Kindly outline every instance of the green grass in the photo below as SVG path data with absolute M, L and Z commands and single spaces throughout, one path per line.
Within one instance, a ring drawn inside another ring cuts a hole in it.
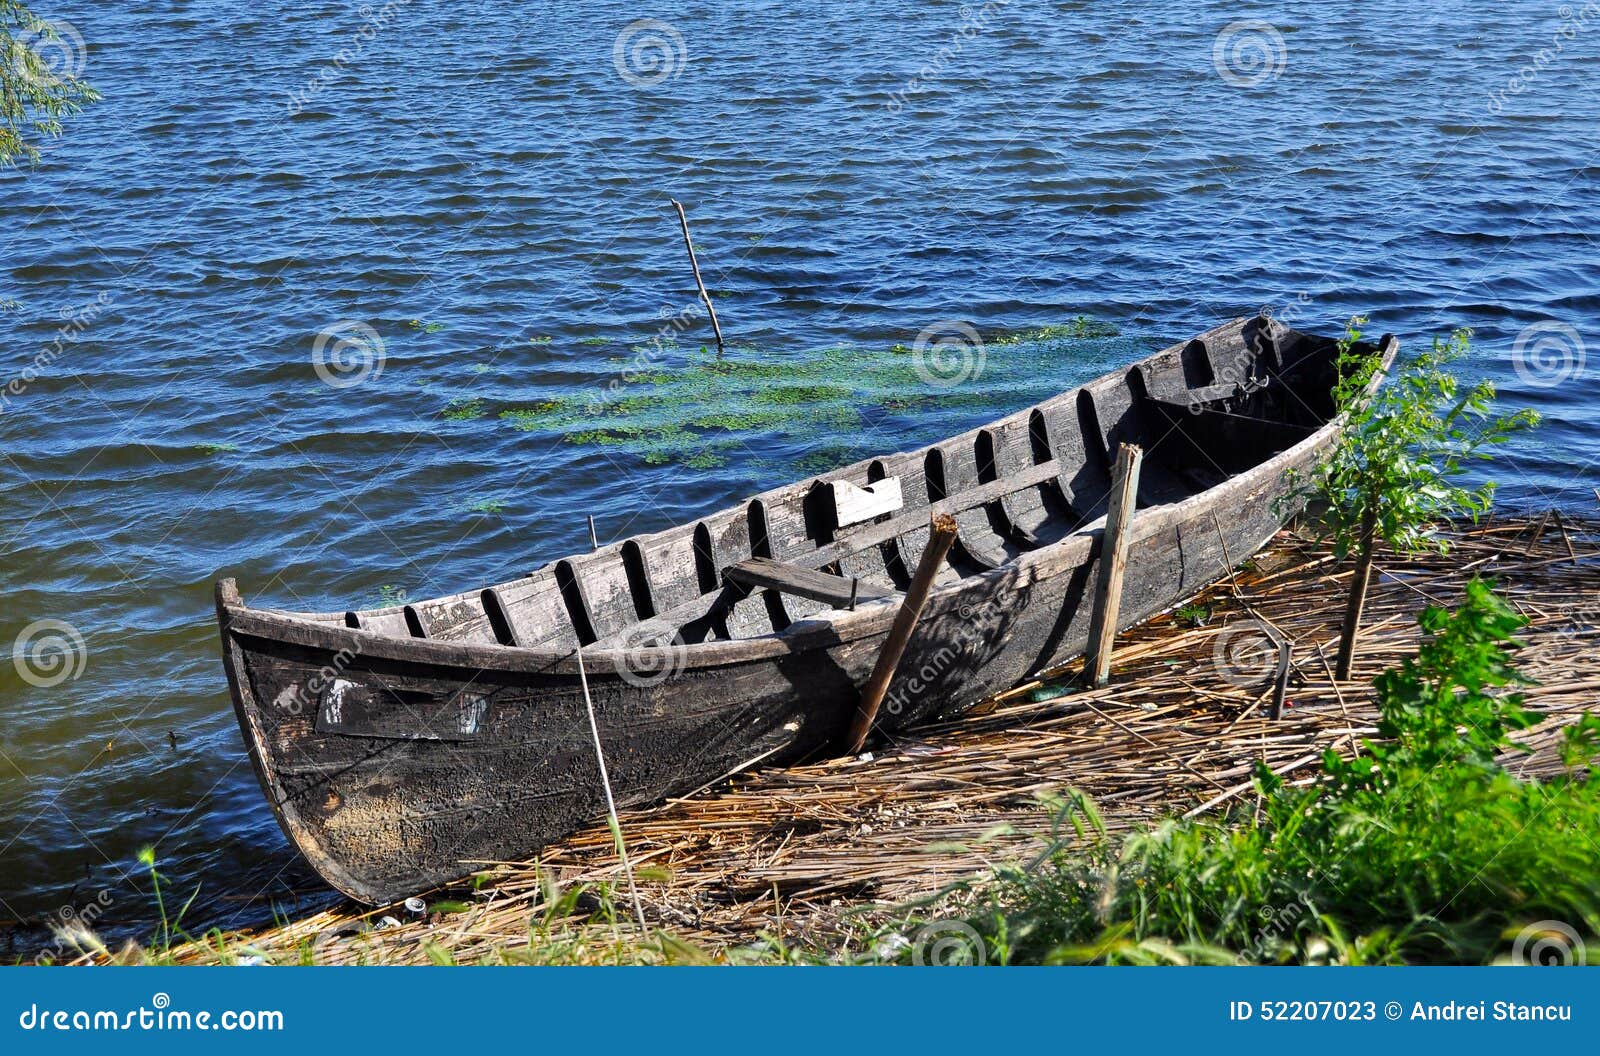
M 1545 782 L 1520 780 L 1495 761 L 1534 719 L 1523 709 L 1513 662 L 1515 629 L 1525 622 L 1475 580 L 1457 614 L 1430 608 L 1421 619 L 1428 636 L 1417 657 L 1379 677 L 1380 733 L 1352 760 L 1329 753 L 1313 787 L 1289 789 L 1268 773 L 1258 775 L 1255 794 L 1225 817 L 1168 822 L 1117 839 L 1110 836 L 1091 802 L 1076 794 L 1057 802 L 1055 835 L 1043 856 L 952 891 L 934 913 L 919 911 L 901 928 L 959 925 L 967 943 L 991 963 L 1034 964 L 1105 963 L 1487 963 L 1508 957 L 1532 925 L 1557 921 L 1581 937 L 1600 934 L 1600 785 L 1589 763 L 1600 736 L 1600 719 L 1592 715 L 1568 731 L 1565 776 Z

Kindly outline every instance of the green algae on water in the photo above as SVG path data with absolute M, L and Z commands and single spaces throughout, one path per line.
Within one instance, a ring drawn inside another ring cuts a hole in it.
M 471 421 L 482 417 L 485 413 L 483 399 L 476 397 L 470 398 L 458 398 L 451 400 L 442 413 L 444 419 L 450 421 Z
M 600 448 L 637 458 L 645 464 L 707 469 L 727 465 L 741 453 L 811 474 L 970 427 L 976 417 L 1046 398 L 1078 378 L 1090 377 L 1126 351 L 1092 344 L 1117 333 L 1112 326 L 1083 317 L 992 339 L 980 370 L 959 385 L 939 385 L 916 348 L 905 345 L 866 347 L 839 345 L 798 353 L 771 352 L 742 343 L 719 355 L 705 347 L 684 351 L 670 332 L 629 347 L 630 355 L 613 358 L 618 367 L 589 390 L 498 411 L 498 418 L 516 431 L 550 433 L 568 444 Z M 606 338 L 589 338 L 582 343 L 608 343 Z
M 1057 341 L 1116 337 L 1121 333 L 1116 326 L 1087 315 L 1080 315 L 1064 324 L 1052 324 L 1028 330 L 998 336 L 990 340 L 989 344 L 1002 347 L 1021 344 L 1044 344 Z

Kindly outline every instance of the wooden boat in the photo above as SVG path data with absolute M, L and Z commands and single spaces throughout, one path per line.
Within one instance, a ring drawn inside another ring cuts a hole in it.
M 1125 441 L 1145 449 L 1119 623 L 1141 622 L 1210 584 L 1266 542 L 1290 515 L 1288 480 L 1335 440 L 1336 343 L 1261 317 L 1231 322 L 1075 390 L 920 450 L 874 458 L 758 496 L 693 523 L 556 561 L 514 581 L 418 603 L 356 612 L 293 613 L 247 607 L 230 578 L 216 585 L 224 658 L 237 716 L 263 788 L 286 834 L 329 884 L 359 900 L 379 904 L 467 875 L 485 863 L 518 859 L 604 815 L 604 795 L 579 672 L 581 658 L 618 806 L 646 804 L 695 790 L 758 762 L 778 766 L 838 748 L 929 533 L 930 513 L 952 513 L 959 529 L 879 716 L 883 733 L 951 712 L 1084 651 L 1114 455 Z M 1370 350 L 1392 358 L 1396 342 L 1388 336 Z

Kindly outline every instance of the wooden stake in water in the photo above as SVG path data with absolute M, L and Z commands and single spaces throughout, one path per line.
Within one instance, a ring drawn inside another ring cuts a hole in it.
M 1136 508 L 1142 451 L 1137 445 L 1121 444 L 1118 452 L 1101 546 L 1098 577 L 1085 660 L 1085 673 L 1096 687 L 1105 686 L 1109 680 L 1110 661 L 1118 620 L 1123 580 L 1129 552 L 1129 529 Z
M 609 823 L 617 851 L 625 872 L 631 897 L 641 931 L 647 934 L 649 930 L 644 916 L 633 873 L 627 854 L 609 778 L 595 712 L 587 679 L 580 645 L 576 651 L 579 675 L 596 752 L 598 765 L 607 805 Z
M 710 295 L 703 281 L 690 235 L 685 212 L 682 205 L 675 199 L 669 199 L 678 214 L 694 277 L 702 300 L 707 310 L 714 333 L 720 359 L 724 350 L 723 340 L 718 321 Z

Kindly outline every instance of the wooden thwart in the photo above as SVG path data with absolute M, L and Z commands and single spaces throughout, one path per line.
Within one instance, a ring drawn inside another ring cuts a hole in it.
M 1100 552 L 1099 570 L 1085 660 L 1085 674 L 1097 688 L 1109 682 L 1110 659 L 1118 620 L 1123 581 L 1129 550 L 1129 529 L 1136 508 L 1142 451 L 1137 445 L 1122 444 L 1119 449 Z
M 869 583 L 862 583 L 857 579 L 805 568 L 766 558 L 751 558 L 731 565 L 723 571 L 725 580 L 745 587 L 769 589 L 825 603 L 836 608 L 852 607 L 856 601 L 868 601 L 889 597 L 897 592 Z

